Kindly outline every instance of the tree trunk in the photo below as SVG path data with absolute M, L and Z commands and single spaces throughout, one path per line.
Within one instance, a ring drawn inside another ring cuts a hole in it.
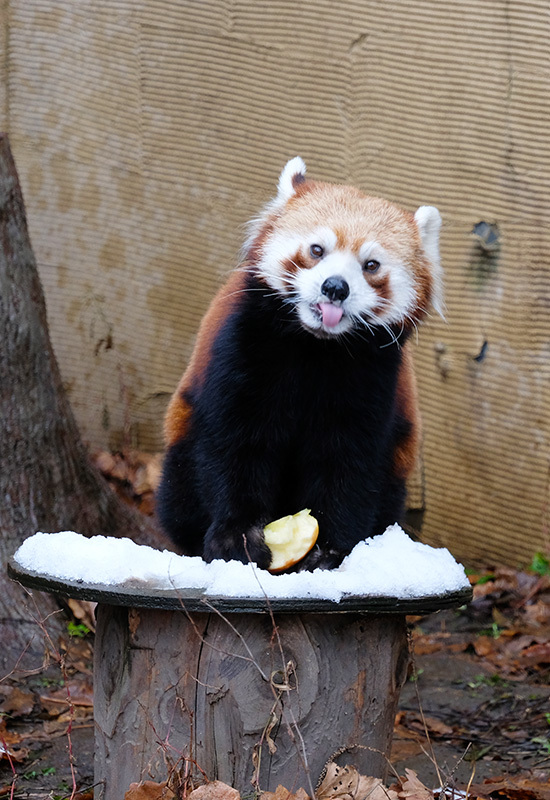
M 252 792 L 252 778 L 261 789 L 274 791 L 279 782 L 292 792 L 302 786 L 311 796 L 325 763 L 340 746 L 352 749 L 351 760 L 364 775 L 385 777 L 398 698 L 408 665 L 405 614 L 321 613 L 299 612 L 276 615 L 277 637 L 269 614 L 230 613 L 223 617 L 207 612 L 187 614 L 183 606 L 177 611 L 99 605 L 94 660 L 95 777 L 102 800 L 118 800 L 134 781 L 175 779 L 172 763 L 181 774 L 197 765 L 211 780 L 220 779 L 246 795 Z
M 45 302 L 28 233 L 22 195 L 7 136 L 0 134 L 0 366 L 0 643 L 0 668 L 10 667 L 34 635 L 34 642 L 29 649 L 37 655 L 40 651 L 40 629 L 29 620 L 28 593 L 6 577 L 6 561 L 25 538 L 37 531 L 75 530 L 85 535 L 100 534 L 129 537 L 142 544 L 166 544 L 152 522 L 119 500 L 89 460 L 64 390 L 48 332 Z M 42 617 L 57 607 L 50 595 L 40 595 L 39 606 Z

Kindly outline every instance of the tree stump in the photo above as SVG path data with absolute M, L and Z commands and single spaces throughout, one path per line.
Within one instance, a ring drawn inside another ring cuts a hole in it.
M 94 660 L 95 774 L 101 800 L 120 800 L 130 783 L 192 773 L 222 780 L 247 795 L 255 788 L 274 790 L 280 782 L 291 791 L 303 786 L 311 795 L 326 762 L 339 747 L 355 747 L 352 760 L 361 773 L 385 778 L 399 692 L 407 673 L 408 655 L 405 615 L 464 604 L 471 596 L 468 590 L 449 595 L 405 601 L 394 598 L 346 597 L 339 603 L 311 599 L 279 600 L 206 597 L 198 590 L 140 592 L 139 588 L 92 586 L 46 578 L 11 563 L 11 574 L 27 586 L 98 601 Z

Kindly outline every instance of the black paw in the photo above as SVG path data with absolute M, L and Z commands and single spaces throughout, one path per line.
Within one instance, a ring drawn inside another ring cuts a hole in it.
M 236 531 L 220 524 L 213 523 L 208 530 L 204 542 L 203 558 L 207 563 L 219 558 L 226 561 L 235 560 L 245 563 L 253 562 L 263 569 L 267 569 L 271 562 L 272 554 L 264 541 L 263 526 L 259 525 Z
M 332 569 L 336 568 L 340 565 L 346 554 L 336 550 L 323 548 L 318 545 L 316 545 L 301 561 L 296 564 L 292 571 L 312 571 L 317 568 L 322 569 Z

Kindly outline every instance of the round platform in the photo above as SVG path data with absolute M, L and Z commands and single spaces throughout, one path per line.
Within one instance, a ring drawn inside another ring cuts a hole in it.
M 257 598 L 214 596 L 197 589 L 154 590 L 139 583 L 119 585 L 94 584 L 68 580 L 62 580 L 23 568 L 12 558 L 8 564 L 8 575 L 27 587 L 67 597 L 72 597 L 110 605 L 138 608 L 151 608 L 173 610 L 184 608 L 188 611 L 207 611 L 210 606 L 223 613 L 267 613 L 271 611 L 279 613 L 313 612 L 318 613 L 334 613 L 357 612 L 377 614 L 424 614 L 443 609 L 462 606 L 471 600 L 472 590 L 468 587 L 458 591 L 415 598 L 403 598 L 388 596 L 346 595 L 338 603 L 331 600 L 305 597 L 299 598 Z

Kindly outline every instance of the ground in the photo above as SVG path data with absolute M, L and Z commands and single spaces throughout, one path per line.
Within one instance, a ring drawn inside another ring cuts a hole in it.
M 502 569 L 493 577 L 485 572 L 476 588 L 476 598 L 470 607 L 410 619 L 413 663 L 401 697 L 395 728 L 392 763 L 401 776 L 410 768 L 432 789 L 449 780 L 455 785 L 466 786 L 473 779 L 479 795 L 484 779 L 494 779 L 494 784 L 484 784 L 486 794 L 529 800 L 548 797 L 550 774 L 550 578 Z M 80 796 L 90 797 L 93 780 L 93 737 L 91 671 L 93 636 L 79 620 L 72 620 L 66 648 L 58 650 L 49 664 L 32 676 L 15 672 L 0 682 L 1 727 L 4 751 L 0 784 L 0 796 L 11 796 L 14 774 L 16 798 L 69 798 L 75 784 Z M 86 605 L 74 603 L 72 608 L 92 625 Z M 71 754 L 74 761 L 75 783 L 71 771 Z M 63 669 L 56 657 L 62 655 Z
M 409 619 L 412 660 L 408 680 L 403 688 L 396 718 L 391 762 L 400 776 L 410 769 L 431 789 L 443 786 L 469 786 L 471 795 L 516 800 L 550 800 L 550 566 L 545 556 L 537 555 L 527 570 L 485 569 L 470 577 L 474 587 L 474 601 L 465 608 Z M 91 800 L 93 781 L 93 720 L 92 693 L 93 611 L 88 604 L 69 601 L 67 635 L 51 649 L 50 660 L 30 675 L 17 668 L 0 680 L 0 797 Z M 427 800 L 411 793 L 408 800 Z M 145 492 L 150 501 L 150 487 L 145 481 Z M 342 744 L 334 741 L 334 751 Z M 121 787 L 121 799 L 127 787 Z

